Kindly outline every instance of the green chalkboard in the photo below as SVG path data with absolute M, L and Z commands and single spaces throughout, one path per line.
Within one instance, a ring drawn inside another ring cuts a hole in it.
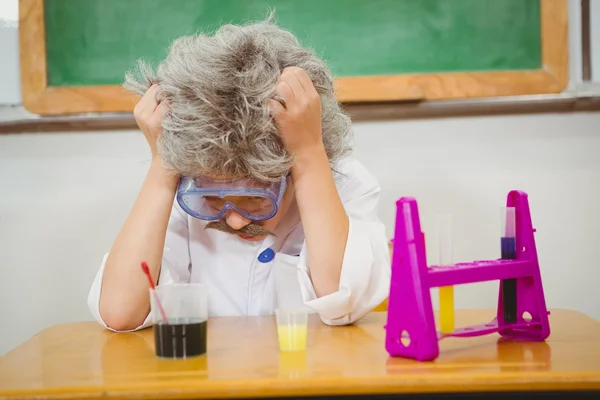
M 211 32 L 226 22 L 238 23 L 262 19 L 274 8 L 277 21 L 281 26 L 294 32 L 302 42 L 326 58 L 337 77 L 413 73 L 521 70 L 538 69 L 542 66 L 539 0 L 168 0 L 44 0 L 48 86 L 112 85 L 121 83 L 125 72 L 141 57 L 157 62 L 164 58 L 169 44 L 177 36 L 193 34 L 199 31 Z

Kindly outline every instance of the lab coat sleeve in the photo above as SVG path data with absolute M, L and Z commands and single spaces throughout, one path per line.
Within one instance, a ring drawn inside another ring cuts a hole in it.
M 342 264 L 339 288 L 337 292 L 317 298 L 310 276 L 310 267 L 308 263 L 306 243 L 303 247 L 299 257 L 298 274 L 301 292 L 305 304 L 316 312 L 324 323 L 330 325 L 343 325 L 350 324 L 362 318 L 385 300 L 389 294 L 391 270 L 388 243 L 385 227 L 377 216 L 380 190 L 378 183 L 361 164 L 356 161 L 350 164 L 347 183 L 338 190 L 349 219 L 349 230 Z
M 190 279 L 190 263 L 187 218 L 185 212 L 174 202 L 168 224 L 166 235 L 160 272 L 158 282 L 158 286 L 174 283 L 187 283 Z M 108 257 L 108 253 L 104 256 L 99 270 L 93 282 L 88 295 L 88 306 L 95 320 L 100 324 L 110 330 L 117 331 L 108 327 L 101 317 L 99 310 L 99 303 L 102 286 L 102 280 L 106 261 Z M 149 314 L 141 325 L 130 331 L 136 331 L 151 326 L 152 322 L 151 314 Z

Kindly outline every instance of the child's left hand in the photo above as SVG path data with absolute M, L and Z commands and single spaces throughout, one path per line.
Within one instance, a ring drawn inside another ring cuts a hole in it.
M 269 100 L 269 105 L 285 147 L 288 151 L 296 156 L 310 156 L 315 151 L 322 151 L 323 147 L 321 127 L 321 103 L 320 98 L 310 78 L 303 69 L 296 67 L 288 67 L 283 70 L 276 89 L 276 94 L 283 101 Z

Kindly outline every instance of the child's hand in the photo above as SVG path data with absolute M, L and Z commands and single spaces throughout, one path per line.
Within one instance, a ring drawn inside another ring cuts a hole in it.
M 321 103 L 320 98 L 311 80 L 303 69 L 295 67 L 288 67 L 283 70 L 276 89 L 276 94 L 281 101 L 271 100 L 269 104 L 283 142 L 287 150 L 296 156 L 310 156 L 314 151 L 323 149 L 321 126 Z
M 133 110 L 133 114 L 137 123 L 144 135 L 150 147 L 153 160 L 157 155 L 157 147 L 156 145 L 158 137 L 162 134 L 162 123 L 165 112 L 164 103 L 159 103 L 156 99 L 157 87 L 156 83 L 149 88 Z

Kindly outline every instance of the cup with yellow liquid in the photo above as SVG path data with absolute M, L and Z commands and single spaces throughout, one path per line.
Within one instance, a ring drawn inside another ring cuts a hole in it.
M 283 352 L 296 351 L 304 351 L 306 348 L 308 311 L 301 309 L 275 309 L 280 350 Z

